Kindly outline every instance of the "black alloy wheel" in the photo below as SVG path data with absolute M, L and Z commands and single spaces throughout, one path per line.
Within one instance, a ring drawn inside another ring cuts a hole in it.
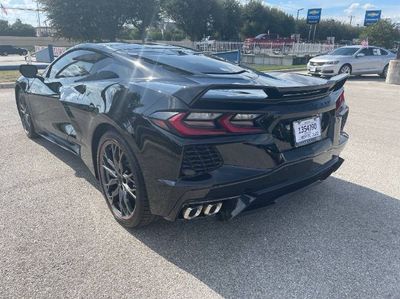
M 139 166 L 128 146 L 119 134 L 113 131 L 110 131 L 102 136 L 99 145 L 97 161 L 97 167 L 101 186 L 109 208 L 118 222 L 127 227 L 133 227 L 146 225 L 152 221 L 153 217 L 150 212 L 145 189 Z
M 18 113 L 19 113 L 23 128 L 26 134 L 29 138 L 33 138 L 37 137 L 37 135 L 34 128 L 30 111 L 25 99 L 25 98 L 22 94 L 18 94 L 17 97 L 17 105 Z

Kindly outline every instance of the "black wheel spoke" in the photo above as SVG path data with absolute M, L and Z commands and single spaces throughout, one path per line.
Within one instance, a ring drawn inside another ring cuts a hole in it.
M 100 161 L 101 181 L 113 211 L 117 217 L 126 218 L 131 217 L 134 212 L 137 193 L 136 192 L 137 187 L 129 160 L 121 146 L 111 139 L 110 141 L 106 142 L 102 150 L 102 155 Z

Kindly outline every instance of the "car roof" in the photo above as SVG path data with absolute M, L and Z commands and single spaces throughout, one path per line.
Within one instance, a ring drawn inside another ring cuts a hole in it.
M 132 55 L 144 53 L 151 53 L 149 52 L 155 53 L 164 54 L 169 51 L 188 51 L 195 52 L 195 50 L 178 46 L 158 43 L 147 43 L 143 44 L 135 43 L 87 43 L 85 44 L 81 44 L 74 47 L 74 49 L 83 49 L 81 48 L 98 50 L 109 53 L 113 53 L 117 52 L 118 54 L 127 55 Z

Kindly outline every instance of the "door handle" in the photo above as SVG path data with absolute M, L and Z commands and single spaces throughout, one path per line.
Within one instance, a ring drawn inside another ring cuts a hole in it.
M 86 85 L 85 85 L 81 84 L 83 85 L 78 85 L 74 87 L 79 93 L 84 94 L 86 91 Z

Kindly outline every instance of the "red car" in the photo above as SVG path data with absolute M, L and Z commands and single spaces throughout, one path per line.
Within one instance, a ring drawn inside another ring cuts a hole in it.
M 269 48 L 274 53 L 283 51 L 287 47 L 291 47 L 295 40 L 290 38 L 280 37 L 276 34 L 271 34 L 263 33 L 265 34 L 260 34 L 253 38 L 245 38 L 243 49 L 245 53 L 253 52 L 256 54 L 260 53 L 262 49 L 268 50 Z

